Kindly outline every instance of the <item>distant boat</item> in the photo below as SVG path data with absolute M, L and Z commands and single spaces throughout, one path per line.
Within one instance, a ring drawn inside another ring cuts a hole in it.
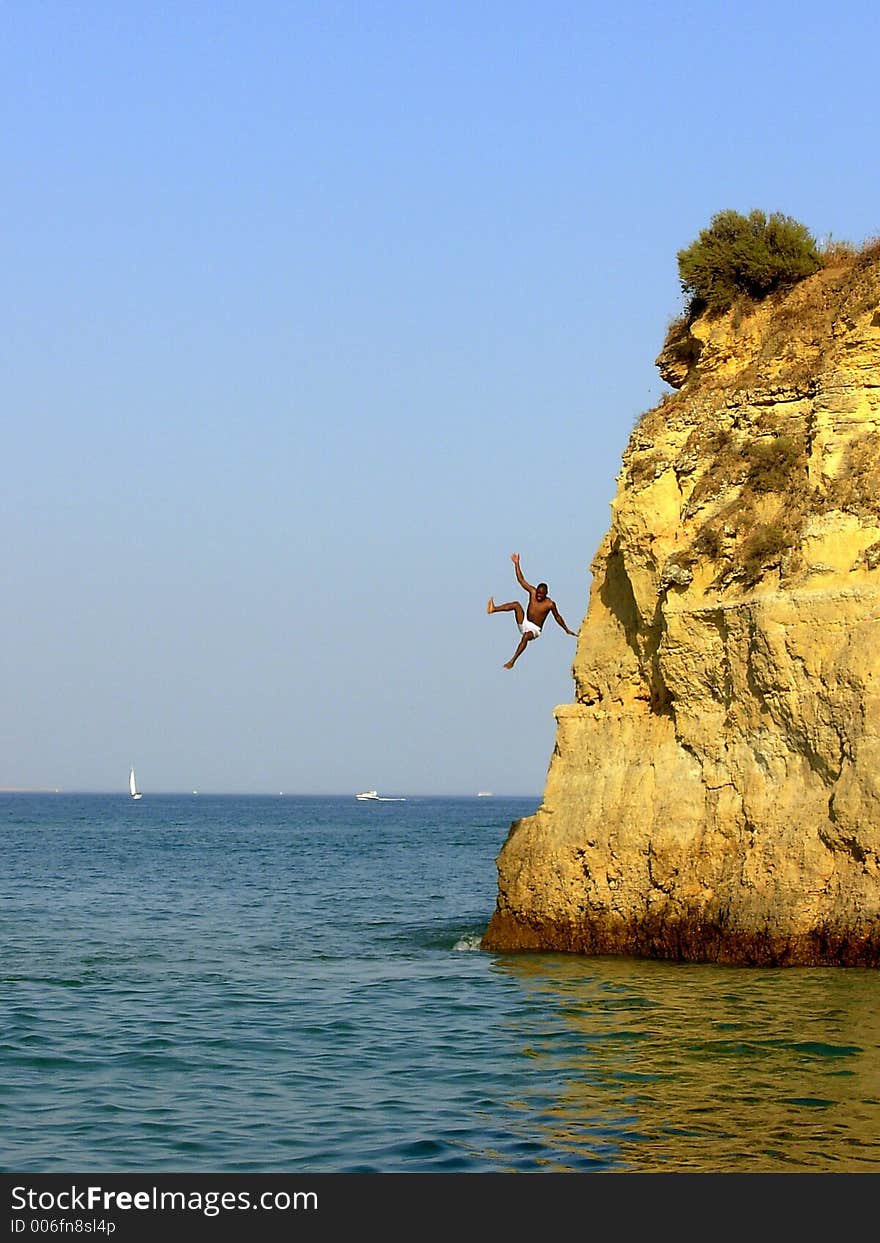
M 478 791 L 477 798 L 492 797 L 492 792 L 490 791 L 480 790 L 482 791 Z
M 133 800 L 139 800 L 143 797 L 142 793 L 138 791 L 134 768 L 132 767 L 130 771 L 129 784 L 130 795 Z
M 404 797 L 392 797 L 380 796 L 376 790 L 366 790 L 355 795 L 356 799 L 362 801 L 406 801 Z

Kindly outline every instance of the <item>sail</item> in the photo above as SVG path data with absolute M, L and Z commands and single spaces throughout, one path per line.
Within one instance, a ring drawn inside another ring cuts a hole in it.
M 130 771 L 129 786 L 131 796 L 136 797 L 138 793 L 134 769 L 133 766 Z

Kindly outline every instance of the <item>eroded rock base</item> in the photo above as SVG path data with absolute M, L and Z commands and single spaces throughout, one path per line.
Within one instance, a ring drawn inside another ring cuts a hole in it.
M 497 952 L 559 952 L 598 956 L 622 956 L 760 967 L 832 966 L 839 967 L 880 967 L 880 934 L 876 928 L 859 932 L 849 928 L 820 928 L 796 936 L 780 937 L 768 932 L 745 933 L 695 920 L 674 922 L 649 919 L 631 923 L 585 922 L 575 925 L 557 923 L 529 924 L 510 915 L 495 912 L 480 945 L 482 949 Z

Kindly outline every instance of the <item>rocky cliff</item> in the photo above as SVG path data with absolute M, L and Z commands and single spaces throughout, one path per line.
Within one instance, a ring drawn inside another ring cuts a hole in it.
M 672 327 L 657 365 L 675 390 L 640 420 L 624 454 L 610 528 L 592 564 L 593 584 L 573 667 L 575 702 L 556 708 L 558 731 L 542 805 L 533 817 L 514 823 L 498 860 L 498 904 L 482 943 L 489 949 L 543 949 L 755 964 L 880 964 L 880 250 L 875 245 L 760 303 Z

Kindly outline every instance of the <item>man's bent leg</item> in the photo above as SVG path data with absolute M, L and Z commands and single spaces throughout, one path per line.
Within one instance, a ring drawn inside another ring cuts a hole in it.
M 487 606 L 487 613 L 491 614 L 496 612 L 507 611 L 514 611 L 516 619 L 518 625 L 522 625 L 525 616 L 523 608 L 519 601 L 515 601 L 507 602 L 503 604 L 495 604 L 494 599 L 490 596 Z

